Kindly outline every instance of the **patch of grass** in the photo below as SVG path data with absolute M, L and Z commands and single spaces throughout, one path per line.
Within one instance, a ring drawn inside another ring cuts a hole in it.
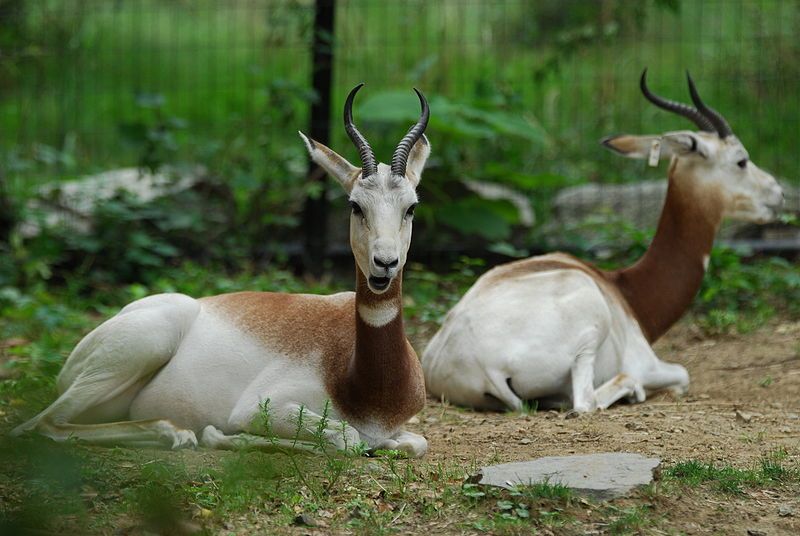
M 651 515 L 651 508 L 647 505 L 626 508 L 608 507 L 613 520 L 607 525 L 608 533 L 614 535 L 639 534 L 644 529 L 652 525 L 654 521 Z
M 559 483 L 552 483 L 545 481 L 526 486 L 519 486 L 512 491 L 512 495 L 519 496 L 531 501 L 542 499 L 561 502 L 567 504 L 574 498 L 572 491 L 567 487 Z
M 528 534 L 536 527 L 552 528 L 563 527 L 576 521 L 572 511 L 574 501 L 572 491 L 560 484 L 552 484 L 546 481 L 527 486 L 519 486 L 509 490 L 466 483 L 461 488 L 461 498 L 471 509 L 481 511 L 481 517 L 469 524 L 470 528 L 492 533 L 507 534 Z
M 539 406 L 538 400 L 523 400 L 522 407 L 519 413 L 523 415 L 535 415 L 538 411 L 538 404 Z
M 790 481 L 796 481 L 800 475 L 797 469 L 785 466 L 786 450 L 777 450 L 762 457 L 757 466 L 749 469 L 741 469 L 726 465 L 720 466 L 710 463 L 693 460 L 678 463 L 665 471 L 666 477 L 693 487 L 709 483 L 715 490 L 730 494 L 742 494 L 745 488 L 766 487 Z

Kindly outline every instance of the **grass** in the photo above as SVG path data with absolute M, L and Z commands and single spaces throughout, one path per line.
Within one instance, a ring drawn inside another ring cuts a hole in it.
M 645 505 L 626 508 L 611 508 L 609 509 L 613 517 L 607 528 L 609 533 L 614 535 L 633 534 L 639 534 L 644 529 L 653 525 L 654 521 L 651 516 L 650 508 Z
M 787 466 L 785 462 L 787 455 L 786 450 L 780 449 L 763 456 L 755 467 L 747 469 L 742 469 L 726 465 L 717 465 L 710 463 L 693 460 L 678 463 L 665 472 L 667 479 L 693 487 L 708 485 L 714 490 L 727 494 L 742 495 L 747 489 L 773 486 L 800 480 L 800 471 L 796 468 Z

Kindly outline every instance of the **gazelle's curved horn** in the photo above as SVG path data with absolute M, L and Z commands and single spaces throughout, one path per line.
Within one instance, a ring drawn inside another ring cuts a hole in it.
M 365 138 L 356 127 L 353 121 L 352 107 L 355 95 L 364 86 L 364 82 L 354 87 L 350 92 L 346 100 L 344 108 L 344 123 L 346 132 L 358 150 L 362 166 L 362 178 L 368 177 L 377 173 L 377 163 L 371 147 Z
M 665 99 L 651 92 L 646 83 L 647 68 L 645 68 L 642 73 L 640 81 L 640 87 L 643 94 L 649 101 L 658 107 L 685 117 L 693 122 L 700 130 L 708 132 L 718 132 L 711 120 L 698 110 L 690 106 L 678 102 Z
M 417 123 L 409 129 L 407 133 L 399 143 L 392 157 L 391 168 L 392 175 L 399 176 L 405 176 L 407 162 L 411 149 L 423 134 L 427 126 L 429 120 L 430 114 L 428 103 L 424 96 L 418 89 L 414 88 L 421 105 L 421 114 Z
M 720 138 L 724 138 L 733 134 L 732 129 L 722 115 L 706 105 L 701 99 L 691 76 L 687 70 L 687 79 L 690 93 L 692 100 L 696 107 L 713 125 Z

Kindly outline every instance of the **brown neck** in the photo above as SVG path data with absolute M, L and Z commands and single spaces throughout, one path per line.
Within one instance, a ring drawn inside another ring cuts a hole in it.
M 644 256 L 632 266 L 608 273 L 607 277 L 616 284 L 628 302 L 649 342 L 655 341 L 669 329 L 682 315 L 690 305 L 700 287 L 705 271 L 705 266 L 722 216 L 719 204 L 691 188 L 690 181 L 675 180 L 676 161 L 670 169 L 666 200 L 653 241 Z
M 385 422 L 389 428 L 400 425 L 420 410 L 424 404 L 424 386 L 419 362 L 404 333 L 402 301 L 402 272 L 395 278 L 386 292 L 378 296 L 369 290 L 366 279 L 357 266 L 355 313 L 356 330 L 355 352 L 345 380 L 346 399 L 349 407 L 342 408 L 358 417 L 376 417 Z M 381 325 L 371 325 L 384 314 L 391 316 L 392 309 L 397 312 L 389 322 Z

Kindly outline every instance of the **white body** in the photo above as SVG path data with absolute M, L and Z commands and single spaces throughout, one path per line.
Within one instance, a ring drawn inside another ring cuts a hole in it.
M 481 277 L 450 312 L 422 356 L 428 392 L 457 404 L 486 409 L 521 409 L 525 401 L 536 399 L 555 405 L 568 405 L 579 411 L 604 408 L 626 395 L 642 402 L 646 391 L 670 387 L 682 393 L 688 386 L 688 372 L 681 366 L 660 361 L 654 353 L 638 325 L 608 287 L 581 268 L 580 263 L 568 255 L 552 254 L 521 262 L 544 261 L 544 270 L 522 271 L 511 269 L 516 263 L 497 267 Z M 574 265 L 575 269 L 547 268 L 552 262 Z
M 146 433 L 130 441 L 129 429 L 105 436 L 99 443 L 154 446 L 165 442 L 174 448 L 197 445 L 197 436 L 206 447 L 234 447 L 224 436 L 244 432 L 260 435 L 265 432 L 262 405 L 267 400 L 272 431 L 278 438 L 293 438 L 297 435 L 296 412 L 301 406 L 309 418 L 299 436 L 298 446 L 303 447 L 330 400 L 324 381 L 326 341 L 309 339 L 300 356 L 290 350 L 285 331 L 256 336 L 229 316 L 225 307 L 217 304 L 214 298 L 197 300 L 181 294 L 161 294 L 147 297 L 130 304 L 90 333 L 76 346 L 58 377 L 59 399 L 35 419 L 22 426 L 30 430 L 45 420 L 54 419 L 57 423 L 61 414 L 73 414 L 72 423 L 115 423 L 119 421 L 160 422 L 159 433 L 154 437 Z M 371 448 L 397 448 L 399 442 L 388 438 L 401 439 L 410 453 L 420 455 L 425 451 L 424 439 L 415 441 L 412 434 L 381 428 L 380 423 L 350 421 L 344 429 L 336 423 L 343 418 L 333 405 L 329 405 L 327 439 L 338 448 L 353 447 L 361 440 Z M 324 330 L 354 309 L 354 293 L 346 292 L 329 296 L 295 295 L 296 299 L 313 302 L 316 307 L 330 309 L 330 318 L 317 327 Z M 276 447 L 289 444 L 268 438 Z M 298 331 L 303 330 L 303 318 L 297 318 Z M 82 432 L 91 426 L 77 427 L 76 432 Z M 253 436 L 253 446 L 261 446 Z
M 644 402 L 647 392 L 666 388 L 682 394 L 689 386 L 689 375 L 683 367 L 658 360 L 650 345 L 682 315 L 697 292 L 708 264 L 713 240 L 723 217 L 762 223 L 774 220 L 783 202 L 783 192 L 773 177 L 751 162 L 745 149 L 735 136 L 720 137 L 713 133 L 680 131 L 657 136 L 615 136 L 602 142 L 611 149 L 630 158 L 649 158 L 655 141 L 661 147 L 655 158 L 670 159 L 669 189 L 656 234 L 646 254 L 632 267 L 605 274 L 566 254 L 552 254 L 502 265 L 484 274 L 449 313 L 422 355 L 427 392 L 457 404 L 486 409 L 520 409 L 526 400 L 539 399 L 583 412 L 606 407 L 623 398 Z

